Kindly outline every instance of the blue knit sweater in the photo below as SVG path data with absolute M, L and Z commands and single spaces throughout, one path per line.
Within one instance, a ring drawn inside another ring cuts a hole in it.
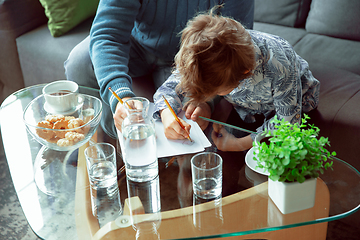
M 254 5 L 253 0 L 100 0 L 97 12 L 90 33 L 90 54 L 94 69 L 100 88 L 100 94 L 104 101 L 110 105 L 113 113 L 115 109 L 117 101 L 108 90 L 110 86 L 121 98 L 130 96 L 134 96 L 131 86 L 131 78 L 128 74 L 128 61 L 130 46 L 129 39 L 131 35 L 148 51 L 157 57 L 167 61 L 172 61 L 179 47 L 180 39 L 178 34 L 185 26 L 188 20 L 192 18 L 196 13 L 207 11 L 216 5 L 224 3 L 224 8 L 219 10 L 223 16 L 230 16 L 240 22 L 246 27 L 251 29 L 253 25 Z

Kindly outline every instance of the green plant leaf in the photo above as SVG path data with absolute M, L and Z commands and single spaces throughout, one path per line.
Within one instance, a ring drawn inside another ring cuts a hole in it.
M 290 163 L 290 157 L 288 156 L 284 156 L 286 157 L 282 159 L 282 163 L 285 167 L 286 166 Z
M 297 176 L 296 180 L 298 181 L 296 182 L 302 183 L 306 180 L 304 176 L 300 175 L 298 176 Z
M 296 168 L 295 168 L 291 170 L 291 174 L 295 177 L 299 176 L 300 174 L 299 175 L 299 170 Z
M 312 124 L 308 124 L 307 120 L 311 118 L 305 114 L 300 123 L 291 124 L 283 119 L 279 120 L 277 116 L 274 117 L 272 121 L 274 128 L 272 131 L 265 130 L 266 136 L 270 137 L 270 144 L 263 143 L 260 145 L 253 144 L 257 156 L 258 165 L 267 170 L 270 174 L 269 178 L 275 181 L 294 181 L 303 182 L 306 178 L 317 177 L 322 173 L 329 168 L 332 168 L 331 156 L 336 156 L 335 152 L 330 153 L 325 147 L 330 145 L 328 138 L 319 136 L 320 129 Z

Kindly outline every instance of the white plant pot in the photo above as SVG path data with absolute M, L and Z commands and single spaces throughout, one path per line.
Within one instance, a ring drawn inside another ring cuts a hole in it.
M 317 179 L 309 179 L 302 183 L 294 182 L 282 182 L 274 181 L 268 178 L 268 194 L 271 199 L 280 211 L 281 213 L 286 214 L 306 209 L 313 207 L 315 203 L 316 187 Z

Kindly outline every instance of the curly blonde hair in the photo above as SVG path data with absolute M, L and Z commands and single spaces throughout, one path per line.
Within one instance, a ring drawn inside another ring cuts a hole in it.
M 235 20 L 228 17 L 219 16 L 214 14 L 215 7 L 208 13 L 200 14 L 189 21 L 181 33 L 181 44 L 179 52 L 175 55 L 175 62 L 176 68 L 181 76 L 181 81 L 178 86 L 177 90 L 184 93 L 194 101 L 198 103 L 208 101 L 217 95 L 218 87 L 236 87 L 240 81 L 250 76 L 252 71 L 255 67 L 255 49 L 250 35 L 240 23 Z

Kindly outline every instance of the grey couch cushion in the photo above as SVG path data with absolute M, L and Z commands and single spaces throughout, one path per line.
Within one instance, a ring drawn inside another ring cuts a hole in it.
M 285 26 L 294 27 L 301 27 L 305 26 L 305 23 L 308 11 L 310 7 L 310 0 L 255 0 L 255 12 L 254 19 L 256 22 L 260 22 L 276 24 Z
M 50 82 L 56 80 L 65 79 L 65 71 L 63 65 L 71 50 L 88 35 L 92 21 L 92 19 L 90 18 L 61 37 L 56 38 L 52 37 L 46 24 L 17 38 L 16 40 L 18 48 L 20 62 L 23 74 L 25 86 L 30 86 L 36 84 Z
M 332 67 L 319 63 L 312 63 L 310 68 L 314 76 L 321 82 L 320 91 L 320 99 L 318 108 L 315 112 L 310 112 L 311 122 L 313 123 L 321 129 L 320 133 L 321 135 L 329 138 L 331 145 L 330 149 L 337 152 L 337 157 L 349 163 L 355 168 L 360 169 L 360 161 L 357 161 L 359 153 L 358 148 L 354 149 L 354 143 L 360 143 L 360 135 L 355 133 L 360 132 L 360 117 L 358 113 L 360 98 L 360 76 L 347 71 Z
M 272 34 L 279 36 L 287 40 L 293 46 L 303 38 L 306 34 L 306 33 L 305 29 L 299 28 L 295 28 L 282 26 L 266 23 L 254 22 L 254 30 L 255 30 Z
M 310 69 L 315 77 L 321 82 L 320 91 L 320 99 L 318 109 L 318 111 L 310 112 L 311 122 L 321 128 L 321 135 L 329 138 L 331 145 L 331 150 L 336 151 L 338 157 L 348 162 L 353 166 L 360 170 L 360 161 L 354 161 L 354 159 L 358 159 L 359 150 L 350 149 L 355 145 L 351 144 L 348 144 L 348 141 L 359 143 L 360 139 L 360 134 L 354 134 L 360 131 L 358 108 L 360 97 L 359 88 L 360 90 L 360 76 L 347 71 L 318 62 L 312 62 L 310 65 Z M 317 117 L 313 117 L 314 113 L 319 115 Z
M 311 8 L 306 24 L 306 28 L 308 32 L 327 35 L 329 36 L 342 38 L 356 40 L 360 40 L 360 0 L 313 0 L 311 4 Z
M 322 35 L 314 34 L 308 34 L 298 42 L 294 47 L 296 52 L 310 63 L 320 62 L 326 65 L 342 69 L 360 75 L 360 42 L 335 38 Z

